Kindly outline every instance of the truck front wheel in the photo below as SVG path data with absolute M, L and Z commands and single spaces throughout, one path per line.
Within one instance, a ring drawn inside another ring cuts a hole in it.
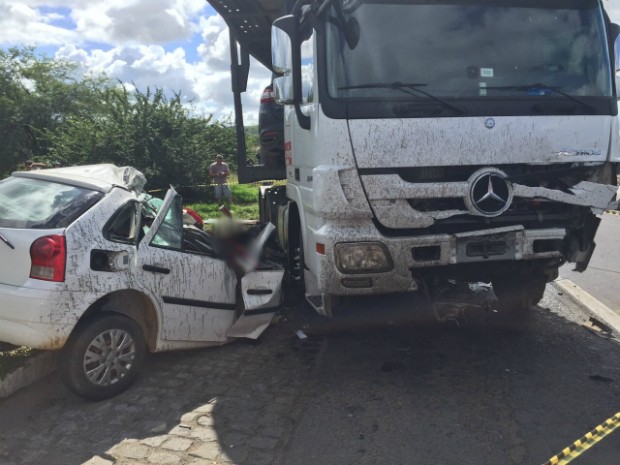
M 499 302 L 500 310 L 507 312 L 514 312 L 525 311 L 539 303 L 543 296 L 548 277 L 543 269 L 530 268 L 511 273 L 502 274 L 492 279 L 492 284 L 493 290 Z

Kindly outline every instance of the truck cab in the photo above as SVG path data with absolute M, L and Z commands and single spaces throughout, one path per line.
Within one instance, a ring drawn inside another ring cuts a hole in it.
M 280 5 L 279 15 L 272 10 L 271 69 L 278 75 L 273 83 L 277 101 L 284 105 L 284 172 L 288 185 L 262 190 L 261 216 L 277 225 L 279 246 L 287 255 L 292 278 L 301 281 L 307 298 L 320 314 L 329 315 L 345 296 L 417 291 L 443 279 L 491 282 L 503 308 L 530 308 L 541 299 L 546 282 L 555 279 L 559 265 L 574 261 L 577 270 L 584 271 L 595 247 L 594 238 L 602 212 L 616 206 L 616 165 L 620 158 L 616 68 L 618 26 L 611 23 L 600 0 L 405 1 L 387 0 L 300 1 L 292 5 Z M 243 46 L 243 38 L 230 22 L 233 38 Z M 233 72 L 239 60 L 233 55 Z

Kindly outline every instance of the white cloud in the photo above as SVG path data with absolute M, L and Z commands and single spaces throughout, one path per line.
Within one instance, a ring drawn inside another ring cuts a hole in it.
M 79 41 L 79 34 L 73 31 L 50 24 L 50 22 L 63 18 L 60 14 L 54 13 L 44 14 L 34 7 L 24 2 L 10 0 L 0 3 L 0 45 L 17 45 L 59 45 L 67 43 L 73 43 Z
M 202 42 L 197 49 L 200 55 L 210 69 L 222 71 L 230 69 L 229 33 L 224 20 L 218 15 L 200 19 L 200 23 Z
M 4 44 L 15 43 L 45 45 L 97 43 L 114 45 L 161 44 L 171 41 L 187 40 L 194 32 L 198 31 L 197 15 L 206 10 L 207 4 L 204 0 L 107 0 L 103 3 L 90 0 L 3 0 L 0 5 L 0 43 Z M 65 18 L 54 12 L 47 14 L 41 13 L 51 8 L 59 8 L 70 9 L 69 17 Z M 49 21 L 65 19 L 73 24 L 71 29 L 49 25 Z
M 141 91 L 156 87 L 164 89 L 169 96 L 180 91 L 185 102 L 198 114 L 212 114 L 219 119 L 232 117 L 234 108 L 230 77 L 229 35 L 224 20 L 216 15 L 206 16 L 207 3 L 203 0 L 107 0 L 103 2 L 88 0 L 0 0 L 0 46 L 30 45 L 57 48 L 56 57 L 70 60 L 80 64 L 86 71 L 94 74 L 103 73 L 113 80 L 118 80 L 131 90 L 134 84 Z M 270 79 L 270 72 L 253 60 L 247 91 L 243 99 L 246 124 L 257 124 L 260 93 Z M 163 48 L 169 43 L 179 44 L 175 49 Z
M 109 2 L 101 2 L 108 6 L 105 13 L 111 20 L 113 26 L 108 30 L 110 42 L 118 44 L 132 43 L 163 44 L 170 41 L 187 40 L 196 30 L 197 26 L 193 21 L 198 13 L 205 10 L 207 5 L 206 1 L 188 0 L 115 0 L 116 5 L 110 6 Z
M 78 31 L 89 41 L 109 43 L 117 45 L 130 44 L 163 44 L 170 41 L 188 39 L 192 31 L 189 19 L 191 14 L 179 0 L 160 0 L 122 1 L 114 0 L 105 2 L 93 2 L 85 8 L 73 11 L 72 16 L 76 22 Z
M 116 47 L 108 51 L 98 50 L 88 51 L 72 45 L 59 48 L 57 57 L 71 60 L 79 63 L 94 73 L 102 73 L 125 84 L 134 84 L 141 91 L 156 87 L 164 89 L 169 97 L 180 91 L 185 103 L 190 104 L 196 114 L 213 114 L 216 119 L 222 120 L 232 116 L 234 108 L 228 60 L 222 70 L 211 68 L 207 62 L 188 63 L 185 58 L 185 52 L 181 47 L 167 53 L 162 47 L 157 45 Z M 253 60 L 251 73 L 246 94 L 244 98 L 244 118 L 247 124 L 257 124 L 260 98 L 262 90 L 270 80 L 270 72 Z

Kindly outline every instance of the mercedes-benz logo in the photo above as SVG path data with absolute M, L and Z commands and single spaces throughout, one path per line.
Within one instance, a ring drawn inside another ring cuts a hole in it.
M 488 129 L 493 129 L 495 126 L 495 120 L 492 118 L 487 118 L 485 121 L 485 127 Z
M 513 195 L 511 183 L 507 180 L 507 176 L 500 170 L 493 168 L 486 168 L 476 172 L 470 177 L 469 184 L 469 196 L 465 198 L 466 203 L 469 209 L 474 213 L 485 216 L 490 217 L 498 216 L 504 212 L 510 207 Z

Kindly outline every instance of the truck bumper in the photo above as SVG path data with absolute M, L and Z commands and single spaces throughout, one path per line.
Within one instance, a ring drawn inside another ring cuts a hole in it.
M 325 244 L 325 255 L 316 254 L 318 274 L 316 277 L 317 291 L 322 294 L 345 295 L 357 295 L 413 291 L 417 290 L 417 284 L 413 276 L 416 270 L 420 271 L 426 268 L 465 264 L 484 264 L 490 262 L 562 258 L 560 248 L 567 231 L 561 228 L 527 230 L 520 226 L 513 226 L 453 234 L 441 234 L 402 238 L 388 238 L 381 235 L 371 223 L 365 227 L 346 228 L 328 224 L 314 233 L 315 243 Z M 338 237 L 346 238 L 346 242 L 380 242 L 386 246 L 394 265 L 392 270 L 380 273 L 367 272 L 350 274 L 343 273 L 337 268 L 334 252 Z

